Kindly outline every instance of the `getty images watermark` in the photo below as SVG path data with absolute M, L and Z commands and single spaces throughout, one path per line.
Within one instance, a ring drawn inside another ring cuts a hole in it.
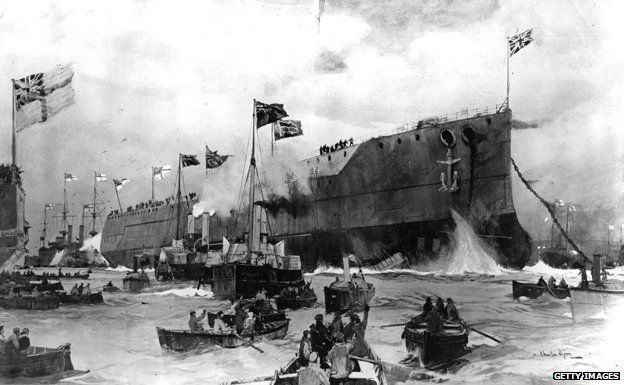
M 553 372 L 553 380 L 620 380 L 620 372 Z

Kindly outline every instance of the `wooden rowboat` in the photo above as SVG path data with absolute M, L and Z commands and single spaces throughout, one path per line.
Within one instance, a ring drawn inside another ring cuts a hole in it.
M 68 343 L 55 348 L 35 347 L 29 347 L 26 356 L 10 358 L 4 357 L 0 357 L 0 375 L 3 377 L 35 377 L 46 376 L 60 373 L 66 371 L 73 371 L 74 369 L 71 359 L 71 345 Z
M 377 356 L 369 345 L 370 357 L 349 357 L 360 362 L 360 370 L 351 372 L 348 377 L 339 381 L 343 385 L 387 385 L 391 383 L 402 382 L 406 381 L 412 369 L 380 361 Z M 298 385 L 297 374 L 303 368 L 296 354 L 285 366 L 275 371 L 274 375 L 233 381 L 227 384 L 261 384 L 282 385 Z M 394 373 L 387 377 L 391 371 L 397 372 L 397 370 L 405 373 Z
M 290 298 L 280 295 L 275 297 L 278 309 L 286 309 L 286 308 L 294 310 L 304 307 L 309 308 L 313 307 L 317 300 L 317 296 L 312 292 L 310 293 L 306 293 L 300 294 L 295 297 Z
M 286 318 L 284 312 L 262 315 L 261 318 L 265 326 L 263 330 L 259 332 L 243 333 L 237 336 L 234 332 L 227 334 L 214 333 L 209 330 L 202 332 L 192 332 L 188 330 L 173 330 L 156 327 L 160 345 L 164 352 L 181 352 L 205 350 L 214 346 L 219 346 L 227 348 L 234 348 L 248 344 L 244 340 L 256 341 L 263 338 L 268 340 L 281 339 L 285 337 L 288 332 L 290 319 Z M 235 316 L 231 315 L 223 315 L 223 321 L 233 329 L 235 326 Z M 208 317 L 209 326 L 213 326 L 216 315 L 209 312 Z
M 150 286 L 150 281 L 148 276 L 144 273 L 130 273 L 122 279 L 124 291 L 125 290 L 132 292 L 137 292 L 145 288 Z
M 55 295 L 40 295 L 38 296 L 3 297 L 0 297 L 0 306 L 6 309 L 42 310 L 47 310 L 59 308 L 60 304 L 59 298 Z
M 546 286 L 528 283 L 520 282 L 513 280 L 512 285 L 513 298 L 517 299 L 522 296 L 534 299 L 540 297 L 545 292 L 558 299 L 563 299 L 570 296 L 570 292 L 569 288 L 563 288 L 557 287 L 553 288 Z
M 100 304 L 104 303 L 102 292 L 93 293 L 89 294 L 77 295 L 70 295 L 65 292 L 61 292 L 56 294 L 60 297 L 59 298 L 61 303 L 72 304 Z
M 361 279 L 353 279 L 349 281 L 338 281 L 334 282 L 328 287 L 324 287 L 326 313 L 335 312 L 339 312 L 354 311 L 359 312 L 364 311 L 365 307 L 375 295 L 375 290 L 373 285 Z
M 410 354 L 418 353 L 421 361 L 426 366 L 431 366 L 443 362 L 448 362 L 457 359 L 470 351 L 466 346 L 468 342 L 468 330 L 463 324 L 447 323 L 444 324 L 444 332 L 437 334 L 432 334 L 427 331 L 427 323 L 421 323 L 413 327 L 405 327 L 404 331 L 405 345 Z
M 34 278 L 39 281 L 45 278 L 49 280 L 75 279 L 88 280 L 90 275 L 89 273 L 84 273 L 86 274 L 65 274 L 57 275 L 53 274 L 47 275 L 34 275 Z
M 621 317 L 624 312 L 624 290 L 613 290 L 589 289 L 571 288 L 570 293 L 570 300 L 572 316 L 575 323 L 593 318 L 606 317 L 616 318 Z

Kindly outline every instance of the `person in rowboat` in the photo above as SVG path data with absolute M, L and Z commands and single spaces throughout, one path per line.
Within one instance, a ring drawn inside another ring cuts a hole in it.
M 307 365 L 309 361 L 310 355 L 312 351 L 311 343 L 309 337 L 309 330 L 303 330 L 302 338 L 300 342 L 298 359 L 301 364 Z
M 436 308 L 431 311 L 426 318 L 427 326 L 427 332 L 431 334 L 438 334 L 444 331 L 444 320 Z
M 190 318 L 188 324 L 189 324 L 189 328 L 191 332 L 203 332 L 204 330 L 203 326 L 199 323 L 206 315 L 206 311 L 205 309 L 200 317 L 196 317 L 196 312 L 191 310 L 190 314 Z
M 317 363 L 319 359 L 318 355 L 315 351 L 310 354 L 310 359 L 308 364 L 304 365 L 304 368 L 297 373 L 297 385 L 330 385 L 330 381 L 328 376 L 326 372 L 321 368 L 319 363 Z
M 543 276 L 540 276 L 540 277 L 537 283 L 538 286 L 547 286 L 547 284 L 545 280 L 544 281 Z
M 315 323 L 310 326 L 310 337 L 313 351 L 317 352 L 320 358 L 322 365 L 326 365 L 325 362 L 325 358 L 328 352 L 331 348 L 333 344 L 331 340 L 331 335 L 329 330 L 323 322 L 323 315 L 318 313 L 315 317 Z
M 579 285 L 580 288 L 584 289 L 588 289 L 589 285 L 587 277 L 586 267 L 583 264 L 580 268 L 580 272 L 579 275 L 581 275 L 581 281 Z
M 562 288 L 564 289 L 568 288 L 567 282 L 565 281 L 563 277 L 562 277 L 560 281 L 558 286 L 560 287 L 558 288 Z
M 87 283 L 85 287 L 84 286 L 83 295 L 89 295 L 91 294 L 90 283 Z
M 247 316 L 247 312 L 245 311 L 241 301 L 242 297 L 241 296 L 241 300 L 239 300 L 236 304 L 234 308 L 235 319 L 236 325 L 236 330 L 238 334 L 242 333 L 242 332 L 244 328 L 245 320 Z
M 436 305 L 436 309 L 441 316 L 445 319 L 448 318 L 448 315 L 445 308 L 443 299 L 439 297 L 438 297 Z
M 20 351 L 25 354 L 30 346 L 29 332 L 29 328 L 23 328 L 23 329 L 20 336 L 18 340 L 19 346 Z
M 339 333 L 343 334 L 344 328 L 341 315 L 340 316 L 339 312 L 335 312 L 334 318 L 331 325 L 331 338 L 335 341 L 337 341 L 336 335 Z
M 458 311 L 453 302 L 452 298 L 447 298 L 447 302 L 446 309 L 445 309 L 448 315 L 450 320 L 456 322 L 461 322 Z
M 214 322 L 214 325 L 213 330 L 215 333 L 224 334 L 228 334 L 230 333 L 230 329 L 225 323 L 222 318 L 224 312 L 220 311 L 219 311 Z
M 549 288 L 554 289 L 556 285 L 556 281 L 554 277 L 552 275 L 549 279 L 547 284 Z
M 327 357 L 331 365 L 330 372 L 330 380 L 333 384 L 334 380 L 341 380 L 347 378 L 353 370 L 354 366 L 352 362 L 349 358 L 349 354 L 354 351 L 354 344 L 345 342 L 344 335 L 339 331 L 336 336 L 337 343 L 331 349 Z

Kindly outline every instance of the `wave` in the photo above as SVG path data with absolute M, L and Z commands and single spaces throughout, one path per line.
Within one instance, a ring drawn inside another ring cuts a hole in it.
M 174 295 L 180 297 L 200 297 L 211 298 L 215 295 L 209 290 L 205 290 L 201 289 L 197 290 L 196 288 L 191 286 L 186 288 L 176 289 L 171 289 L 159 292 L 145 293 L 143 295 L 150 295 L 161 296 Z
M 108 267 L 104 270 L 109 271 L 124 272 L 128 272 L 133 270 L 129 268 L 122 265 L 120 265 L 114 268 L 112 267 Z

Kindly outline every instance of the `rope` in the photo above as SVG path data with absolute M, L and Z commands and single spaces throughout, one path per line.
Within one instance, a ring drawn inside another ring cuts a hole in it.
M 557 227 L 566 240 L 578 254 L 582 257 L 584 261 L 589 262 L 589 259 L 585 255 L 575 243 L 569 236 L 563 228 L 557 219 L 555 215 L 554 208 L 536 192 L 533 188 L 523 176 L 515 162 L 513 158 L 510 157 L 513 166 L 520 179 L 531 193 L 543 204 L 549 213 L 554 223 Z

